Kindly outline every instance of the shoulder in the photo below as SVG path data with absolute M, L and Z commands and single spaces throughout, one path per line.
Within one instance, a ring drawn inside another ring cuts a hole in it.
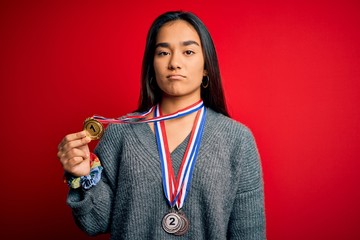
M 261 169 L 260 156 L 255 139 L 252 132 L 249 127 L 248 127 L 242 123 L 209 109 L 207 116 L 208 124 L 208 128 L 206 129 L 208 136 L 207 142 L 212 142 L 212 148 L 217 148 L 221 150 L 221 156 L 228 156 L 232 166 L 244 181 L 240 185 L 241 191 L 246 191 L 250 189 L 254 189 L 260 185 L 262 176 Z
M 206 123 L 209 130 L 210 128 L 212 132 L 218 135 L 219 135 L 230 138 L 239 140 L 241 139 L 245 140 L 246 139 L 252 139 L 254 138 L 251 129 L 242 123 L 224 115 L 213 110 L 208 108 L 207 111 L 207 116 Z
M 256 142 L 252 132 L 249 127 L 248 127 L 242 123 L 214 111 L 208 108 L 205 129 L 203 135 L 204 145 L 210 145 L 206 147 L 215 148 L 220 148 L 224 155 L 226 153 L 235 156 L 240 156 L 242 157 L 249 154 L 254 156 L 258 155 L 258 151 Z

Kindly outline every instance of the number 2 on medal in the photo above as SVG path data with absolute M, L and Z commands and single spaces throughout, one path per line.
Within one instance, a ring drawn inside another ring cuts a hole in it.
M 175 218 L 171 217 L 170 220 L 170 221 L 169 225 L 173 225 L 172 226 L 176 225 L 175 222 Z

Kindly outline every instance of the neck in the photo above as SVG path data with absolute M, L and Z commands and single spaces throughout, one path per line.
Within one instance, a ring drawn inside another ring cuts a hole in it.
M 187 98 L 182 96 L 182 97 L 177 98 L 171 97 L 172 98 L 163 97 L 160 104 L 161 110 L 164 115 L 173 113 L 189 106 L 197 102 L 202 98 L 198 97 L 189 97 Z

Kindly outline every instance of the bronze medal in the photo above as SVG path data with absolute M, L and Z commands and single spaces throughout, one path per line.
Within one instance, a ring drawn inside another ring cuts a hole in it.
M 162 220 L 162 226 L 164 230 L 168 233 L 173 234 L 179 231 L 182 227 L 183 222 L 180 216 L 175 212 L 171 211 L 164 216 Z
M 189 227 L 189 220 L 188 220 L 183 212 L 179 211 L 179 215 L 182 221 L 182 225 L 180 229 L 175 233 L 173 234 L 179 236 L 183 235 L 188 231 Z
M 104 132 L 104 128 L 102 124 L 98 121 L 92 118 L 87 118 L 84 123 L 83 129 L 87 132 L 89 137 L 93 140 L 97 140 L 101 138 Z

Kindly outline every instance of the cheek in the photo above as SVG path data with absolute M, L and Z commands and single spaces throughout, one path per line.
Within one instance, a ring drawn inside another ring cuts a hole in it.
M 196 75 L 196 77 L 200 77 L 202 81 L 202 77 L 204 74 L 204 61 L 201 59 L 199 59 L 191 65 L 193 66 L 192 70 L 192 74 Z
M 154 60 L 154 64 L 153 65 L 154 71 L 156 76 L 161 76 L 164 71 L 165 68 L 166 70 L 166 67 L 163 62 Z

